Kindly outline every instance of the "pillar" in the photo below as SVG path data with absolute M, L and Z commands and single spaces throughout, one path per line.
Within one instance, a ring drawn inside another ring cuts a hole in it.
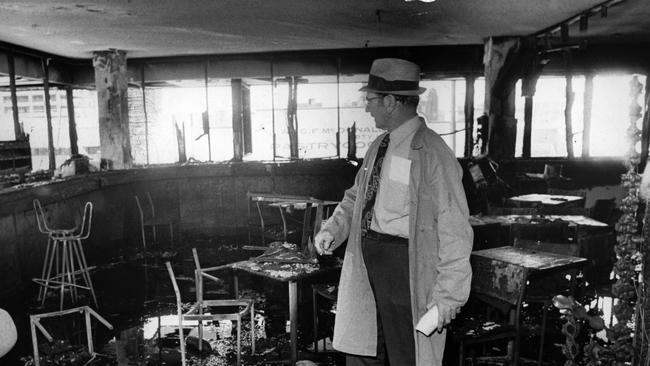
M 108 169 L 127 169 L 132 167 L 132 160 L 129 135 L 128 102 L 127 97 L 127 77 L 126 52 L 119 50 L 111 49 L 106 51 L 97 51 L 93 53 L 93 64 L 95 71 L 95 81 L 98 100 L 98 107 L 101 153 L 102 161 Z
M 496 160 L 514 158 L 516 135 L 515 102 L 515 84 L 521 72 L 521 67 L 519 57 L 520 39 L 511 37 L 501 37 L 499 38 L 489 38 L 485 44 L 484 60 L 486 85 L 485 100 L 485 111 L 489 118 L 489 133 L 487 154 Z

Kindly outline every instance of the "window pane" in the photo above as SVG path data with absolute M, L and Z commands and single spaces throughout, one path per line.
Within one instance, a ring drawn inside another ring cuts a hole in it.
M 566 82 L 564 77 L 560 76 L 543 76 L 539 78 L 536 87 L 536 92 L 533 98 L 533 107 L 531 141 L 531 157 L 566 157 L 565 124 L 564 112 L 565 106 L 565 94 Z M 523 97 L 519 97 L 517 103 L 517 111 L 518 124 L 517 133 L 518 139 L 523 140 Z M 516 156 L 521 156 L 521 147 L 516 152 Z M 520 80 L 517 85 L 517 90 L 521 91 Z
M 602 156 L 613 156 L 620 157 L 624 155 L 628 148 L 628 142 L 625 136 L 626 130 L 629 124 L 630 90 L 630 85 L 633 75 L 627 74 L 603 74 L 594 76 L 593 85 L 593 103 L 591 119 L 590 148 L 590 155 L 595 157 Z M 646 76 L 638 75 L 639 82 L 645 85 Z M 643 105 L 642 100 L 639 105 Z
M 129 136 L 131 148 L 131 154 L 133 159 L 133 163 L 137 165 L 142 165 L 147 164 L 148 155 L 147 146 L 148 142 L 147 139 L 150 135 L 146 131 L 149 126 L 145 124 L 145 111 L 143 107 L 142 90 L 137 87 L 129 87 L 127 91 L 128 95 L 129 121 Z M 154 96 L 158 93 L 158 89 L 148 88 L 145 91 L 147 99 L 147 118 L 152 115 L 154 108 L 153 103 L 156 98 Z M 97 146 L 100 146 L 99 140 Z
M 341 105 L 340 109 L 341 119 L 341 156 L 346 157 L 348 153 L 348 136 L 347 129 L 355 125 L 356 127 L 356 157 L 361 158 L 365 155 L 371 142 L 383 132 L 375 126 L 374 119 L 365 110 L 366 105 L 365 98 L 365 93 L 358 90 L 367 83 L 368 78 L 368 74 L 358 74 L 356 75 L 342 75 L 340 78 L 340 84 L 339 88 Z
M 32 170 L 49 170 L 48 138 L 47 133 L 47 121 L 44 110 L 43 88 L 31 88 L 29 89 L 18 89 L 17 96 L 19 116 L 23 130 L 30 138 L 30 145 L 32 152 Z M 63 97 L 51 101 L 52 111 L 52 130 L 55 153 L 55 166 L 60 166 L 70 155 L 67 113 L 62 115 L 58 112 L 60 108 L 59 103 L 66 103 L 65 92 L 55 89 L 51 89 L 50 93 L 55 96 L 62 92 Z M 0 140 L 16 140 L 13 124 L 13 115 L 10 92 L 6 91 L 1 93 L 3 104 L 0 117 Z
M 571 115 L 573 136 L 572 138 L 573 142 L 574 157 L 581 157 L 582 155 L 583 136 L 584 128 L 584 100 L 585 78 L 583 75 L 572 77 L 573 103 Z
M 515 85 L 515 91 L 516 95 L 515 100 L 515 117 L 517 121 L 516 131 L 515 150 L 514 157 L 520 157 L 523 155 L 523 139 L 525 123 L 525 115 L 524 111 L 525 107 L 525 98 L 521 95 L 522 81 L 520 78 Z M 537 106 L 537 95 L 538 89 L 534 97 L 533 112 L 534 113 Z M 533 114 L 532 128 L 535 128 L 535 119 Z M 533 149 L 535 149 L 531 146 L 531 156 L 534 156 Z M 538 81 L 537 86 L 539 88 L 541 77 Z M 534 147 L 534 143 L 530 142 Z
M 418 113 L 425 118 L 429 127 L 441 135 L 443 139 L 450 147 L 454 151 L 456 156 L 462 157 L 464 153 L 464 143 L 465 139 L 464 130 L 464 113 L 465 79 L 447 79 L 445 80 L 421 80 L 420 85 L 428 89 L 421 96 L 418 108 Z
M 14 124 L 13 117 L 13 113 L 11 99 L 9 91 L 0 91 L 0 95 L 2 96 L 2 108 L 0 108 L 0 141 L 8 141 L 15 140 Z
M 473 146 L 472 156 L 476 156 L 480 155 L 480 144 L 477 140 L 478 123 L 477 119 L 482 116 L 485 112 L 484 104 L 485 100 L 485 77 L 479 77 L 475 79 L 474 88 L 474 117 L 473 130 L 472 134 L 473 138 L 477 143 Z
M 272 103 L 272 85 L 270 81 L 261 81 L 254 79 L 244 79 L 244 83 L 250 85 L 251 117 L 252 152 L 244 156 L 244 160 L 273 160 L 273 119 L 272 112 L 273 108 Z
M 314 158 L 333 157 L 337 156 L 336 143 L 336 133 L 338 125 L 337 96 L 336 76 L 303 76 L 298 78 L 297 95 L 297 120 L 298 142 L 298 158 Z M 290 154 L 289 136 L 287 124 L 288 82 L 286 78 L 276 78 L 275 97 L 275 114 L 277 146 L 277 155 L 281 158 L 288 158 Z
M 57 96 L 50 100 L 51 112 L 51 118 L 53 133 L 53 142 L 55 150 L 56 167 L 58 168 L 65 160 L 69 159 L 71 155 L 70 146 L 70 140 L 67 110 L 68 109 L 62 109 L 63 105 L 67 107 L 67 101 L 65 91 L 66 90 L 50 89 L 50 96 Z M 35 115 L 39 115 L 41 114 L 33 113 Z
M 94 166 L 100 167 L 101 154 L 99 132 L 97 94 L 95 90 L 74 89 L 73 92 L 73 98 L 77 136 L 78 138 L 77 143 L 80 154 L 88 156 Z
M 186 157 L 202 161 L 220 161 L 232 159 L 233 153 L 231 87 L 228 79 L 222 80 L 211 80 L 208 87 L 209 113 L 209 139 L 203 128 L 203 113 L 206 109 L 206 91 L 203 80 L 185 80 L 169 82 L 170 86 L 146 88 L 147 124 L 147 135 L 145 140 L 144 116 L 142 105 L 141 91 L 137 88 L 130 91 L 130 101 L 140 107 L 130 108 L 129 115 L 133 157 L 136 164 L 146 164 L 147 152 L 150 164 L 173 163 L 179 160 L 177 133 L 177 126 L 180 131 L 184 131 L 184 138 Z M 148 149 L 144 142 L 148 141 Z
M 212 161 L 226 161 L 232 159 L 234 155 L 232 120 L 232 90 L 229 79 L 223 79 L 219 80 L 212 80 L 208 89 L 209 101 L 209 111 L 211 142 L 211 149 Z M 189 151 L 206 150 L 198 145 L 189 142 L 193 139 L 190 134 L 186 134 L 186 146 L 190 146 L 193 150 L 187 149 L 187 157 L 193 156 Z M 204 93 L 204 88 L 198 88 Z

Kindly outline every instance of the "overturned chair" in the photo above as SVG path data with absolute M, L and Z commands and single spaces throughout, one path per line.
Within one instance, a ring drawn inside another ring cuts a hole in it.
M 251 330 L 251 354 L 255 354 L 255 324 L 254 303 L 252 299 L 237 299 L 203 300 L 203 279 L 205 278 L 217 282 L 221 280 L 205 272 L 212 270 L 210 268 L 204 269 L 201 268 L 196 249 L 192 249 L 196 267 L 195 272 L 196 301 L 186 313 L 182 313 L 182 302 L 179 289 L 171 264 L 166 261 L 166 266 L 171 279 L 176 297 L 180 344 L 181 349 L 182 365 L 186 366 L 186 352 L 185 341 L 183 333 L 183 321 L 198 321 L 198 339 L 199 337 L 198 347 L 200 352 L 202 349 L 203 331 L 203 321 L 216 321 L 225 320 L 236 321 L 237 325 L 237 366 L 241 365 L 241 325 L 243 317 L 250 312 Z M 240 310 L 226 313 L 221 313 L 213 314 L 204 312 L 205 308 L 235 308 L 233 307 L 244 308 Z

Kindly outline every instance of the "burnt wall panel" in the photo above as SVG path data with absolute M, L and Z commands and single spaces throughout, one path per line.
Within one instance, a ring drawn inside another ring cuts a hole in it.
M 210 164 L 103 172 L 23 189 L 7 189 L 0 192 L 0 264 L 13 268 L 0 278 L 0 288 L 32 285 L 30 278 L 40 275 L 47 237 L 38 232 L 31 201 L 36 197 L 42 201 L 51 220 L 61 225 L 74 222 L 80 215 L 84 203 L 91 200 L 94 204 L 93 223 L 90 238 L 83 243 L 90 266 L 106 263 L 119 254 L 141 248 L 140 224 L 134 195 L 150 192 L 159 212 L 170 212 L 178 217 L 181 226 L 175 229 L 175 238 L 194 233 L 225 236 L 246 234 L 249 225 L 246 192 L 274 193 L 310 196 L 327 200 L 340 200 L 346 190 L 353 182 L 359 163 L 341 160 L 317 160 L 286 163 L 250 163 Z M 512 194 L 519 194 L 531 189 L 530 181 L 522 180 L 524 173 L 542 173 L 545 164 L 564 164 L 563 173 L 576 188 L 589 190 L 588 194 L 611 195 L 616 193 L 602 188 L 617 187 L 621 174 L 625 169 L 620 161 L 592 161 L 540 160 L 532 159 L 527 161 L 500 162 L 498 174 L 513 190 Z M 547 182 L 539 181 L 538 189 L 545 189 Z
M 13 215 L 0 217 L 0 297 L 8 297 L 15 293 L 20 286 L 21 275 L 19 259 L 17 248 L 19 244 L 16 235 Z

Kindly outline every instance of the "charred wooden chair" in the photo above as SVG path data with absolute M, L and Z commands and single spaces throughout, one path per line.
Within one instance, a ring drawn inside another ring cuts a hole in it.
M 147 245 L 146 234 L 146 228 L 150 228 L 152 231 L 152 239 L 155 244 L 157 241 L 157 226 L 168 226 L 171 246 L 173 246 L 174 240 L 174 226 L 175 218 L 170 213 L 166 212 L 156 211 L 154 203 L 149 192 L 145 192 L 146 199 L 141 199 L 137 194 L 135 197 L 136 204 L 138 208 L 141 227 L 141 235 L 143 247 L 146 251 Z
M 504 361 L 516 366 L 519 362 L 519 353 L 522 335 L 527 331 L 522 324 L 522 308 L 526 286 L 527 272 L 525 268 L 505 262 L 493 260 L 478 256 L 472 256 L 471 261 L 474 274 L 472 278 L 471 291 L 471 302 L 480 304 L 480 309 L 485 310 L 487 305 L 492 316 L 486 317 L 481 314 L 475 317 L 468 317 L 462 322 L 454 322 L 452 333 L 459 343 L 459 365 L 464 365 L 467 359 L 472 359 L 472 364 L 476 364 L 477 358 L 473 351 L 470 357 L 467 353 L 469 348 L 480 344 L 502 341 L 507 343 L 507 354 L 503 355 Z
M 180 344 L 181 350 L 182 365 L 186 366 L 185 347 L 185 340 L 183 330 L 183 321 L 198 321 L 198 350 L 202 351 L 203 329 L 203 321 L 213 321 L 228 320 L 237 322 L 237 366 L 241 365 L 241 324 L 244 316 L 250 312 L 251 332 L 251 353 L 255 354 L 255 335 L 254 302 L 250 299 L 235 299 L 205 300 L 203 296 L 204 285 L 203 280 L 206 278 L 213 281 L 220 282 L 219 279 L 207 273 L 211 268 L 202 269 L 200 265 L 196 249 L 193 248 L 193 256 L 196 267 L 195 272 L 196 301 L 185 314 L 182 311 L 182 302 L 177 282 L 172 268 L 170 263 L 166 261 L 166 266 L 173 286 L 176 297 Z M 208 310 L 216 308 L 228 309 L 230 311 L 223 313 L 212 313 Z

